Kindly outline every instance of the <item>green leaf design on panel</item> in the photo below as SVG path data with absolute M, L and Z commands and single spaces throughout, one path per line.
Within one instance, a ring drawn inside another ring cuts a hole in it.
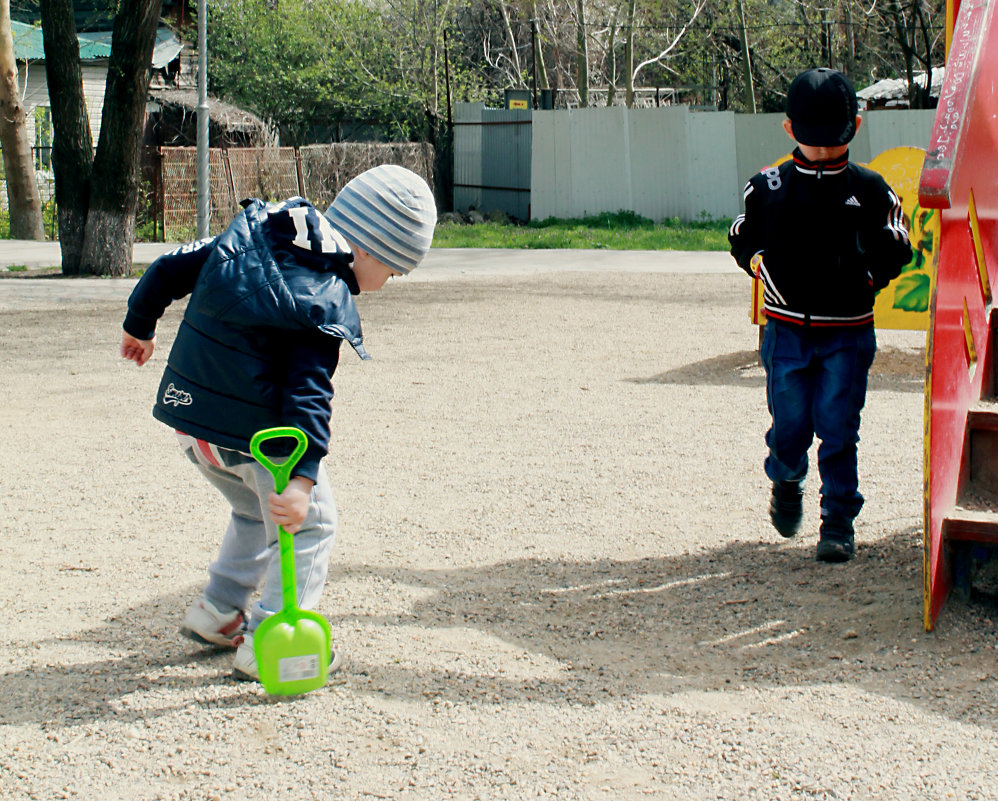
M 901 276 L 896 283 L 893 306 L 895 308 L 913 312 L 922 312 L 928 310 L 931 279 L 927 273 L 909 273 Z

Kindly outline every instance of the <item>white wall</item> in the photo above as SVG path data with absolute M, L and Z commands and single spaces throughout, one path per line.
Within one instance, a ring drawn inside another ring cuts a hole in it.
M 783 114 L 746 115 L 729 112 L 692 112 L 684 105 L 645 109 L 601 108 L 533 112 L 532 136 L 531 215 L 533 219 L 580 217 L 606 211 L 630 210 L 657 221 L 674 216 L 688 221 L 705 214 L 713 218 L 733 217 L 740 212 L 743 186 L 751 175 L 789 153 L 794 146 L 782 128 Z M 876 111 L 867 112 L 850 152 L 853 160 L 865 163 L 883 151 L 901 145 L 928 147 L 935 111 Z
M 18 64 L 19 70 L 19 84 L 23 93 L 23 101 L 26 112 L 29 142 L 33 145 L 35 141 L 34 120 L 34 106 L 50 106 L 44 63 L 28 63 L 26 71 L 24 62 Z M 96 146 L 99 135 L 107 72 L 107 63 L 82 65 L 83 85 L 93 143 Z

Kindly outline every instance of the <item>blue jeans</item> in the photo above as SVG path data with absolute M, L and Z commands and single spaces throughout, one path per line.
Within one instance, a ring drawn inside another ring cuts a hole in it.
M 876 336 L 872 326 L 843 329 L 805 328 L 772 320 L 766 324 L 761 349 L 761 357 L 767 376 L 767 398 L 772 424 L 765 438 L 770 452 L 765 461 L 765 472 L 772 481 L 800 481 L 808 471 L 808 450 L 815 435 L 820 439 L 817 457 L 821 481 L 821 514 L 851 521 L 859 514 L 864 499 L 858 490 L 857 451 L 861 411 L 864 405 L 869 370 L 876 352 Z

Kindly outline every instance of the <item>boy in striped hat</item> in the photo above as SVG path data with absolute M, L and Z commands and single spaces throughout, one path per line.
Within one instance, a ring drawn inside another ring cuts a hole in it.
M 233 511 L 217 557 L 208 569 L 209 583 L 187 612 L 180 631 L 202 644 L 236 648 L 233 671 L 237 678 L 259 679 L 252 639 L 259 622 L 282 608 L 280 566 L 276 545 L 279 525 L 294 535 L 296 576 L 300 608 L 314 609 L 323 588 L 336 529 L 336 509 L 322 459 L 328 453 L 333 376 L 343 340 L 366 360 L 359 316 L 353 298 L 361 291 L 379 291 L 390 277 L 407 274 L 419 264 L 430 247 L 437 214 L 433 196 L 424 179 L 402 167 L 385 164 L 362 173 L 347 184 L 324 215 L 299 196 L 275 205 L 251 199 L 222 234 L 184 246 L 155 260 L 130 294 L 120 354 L 142 366 L 154 352 L 156 324 L 171 301 L 190 296 L 157 393 L 153 416 L 176 430 L 186 456 L 229 502 Z M 249 440 L 256 431 L 279 426 L 297 426 L 309 441 L 285 491 L 275 495 L 272 475 L 249 455 Z M 335 653 L 330 656 L 331 671 L 341 664 Z

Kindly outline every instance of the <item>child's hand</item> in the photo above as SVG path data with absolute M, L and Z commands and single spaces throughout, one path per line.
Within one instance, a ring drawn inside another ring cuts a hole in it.
M 301 476 L 295 476 L 289 482 L 287 487 L 281 494 L 271 493 L 268 498 L 268 504 L 271 520 L 280 525 L 290 534 L 296 533 L 300 528 L 307 514 L 314 482 Z
M 139 340 L 123 331 L 121 347 L 121 357 L 134 361 L 139 366 L 144 365 L 152 355 L 155 343 L 155 336 L 148 340 Z

